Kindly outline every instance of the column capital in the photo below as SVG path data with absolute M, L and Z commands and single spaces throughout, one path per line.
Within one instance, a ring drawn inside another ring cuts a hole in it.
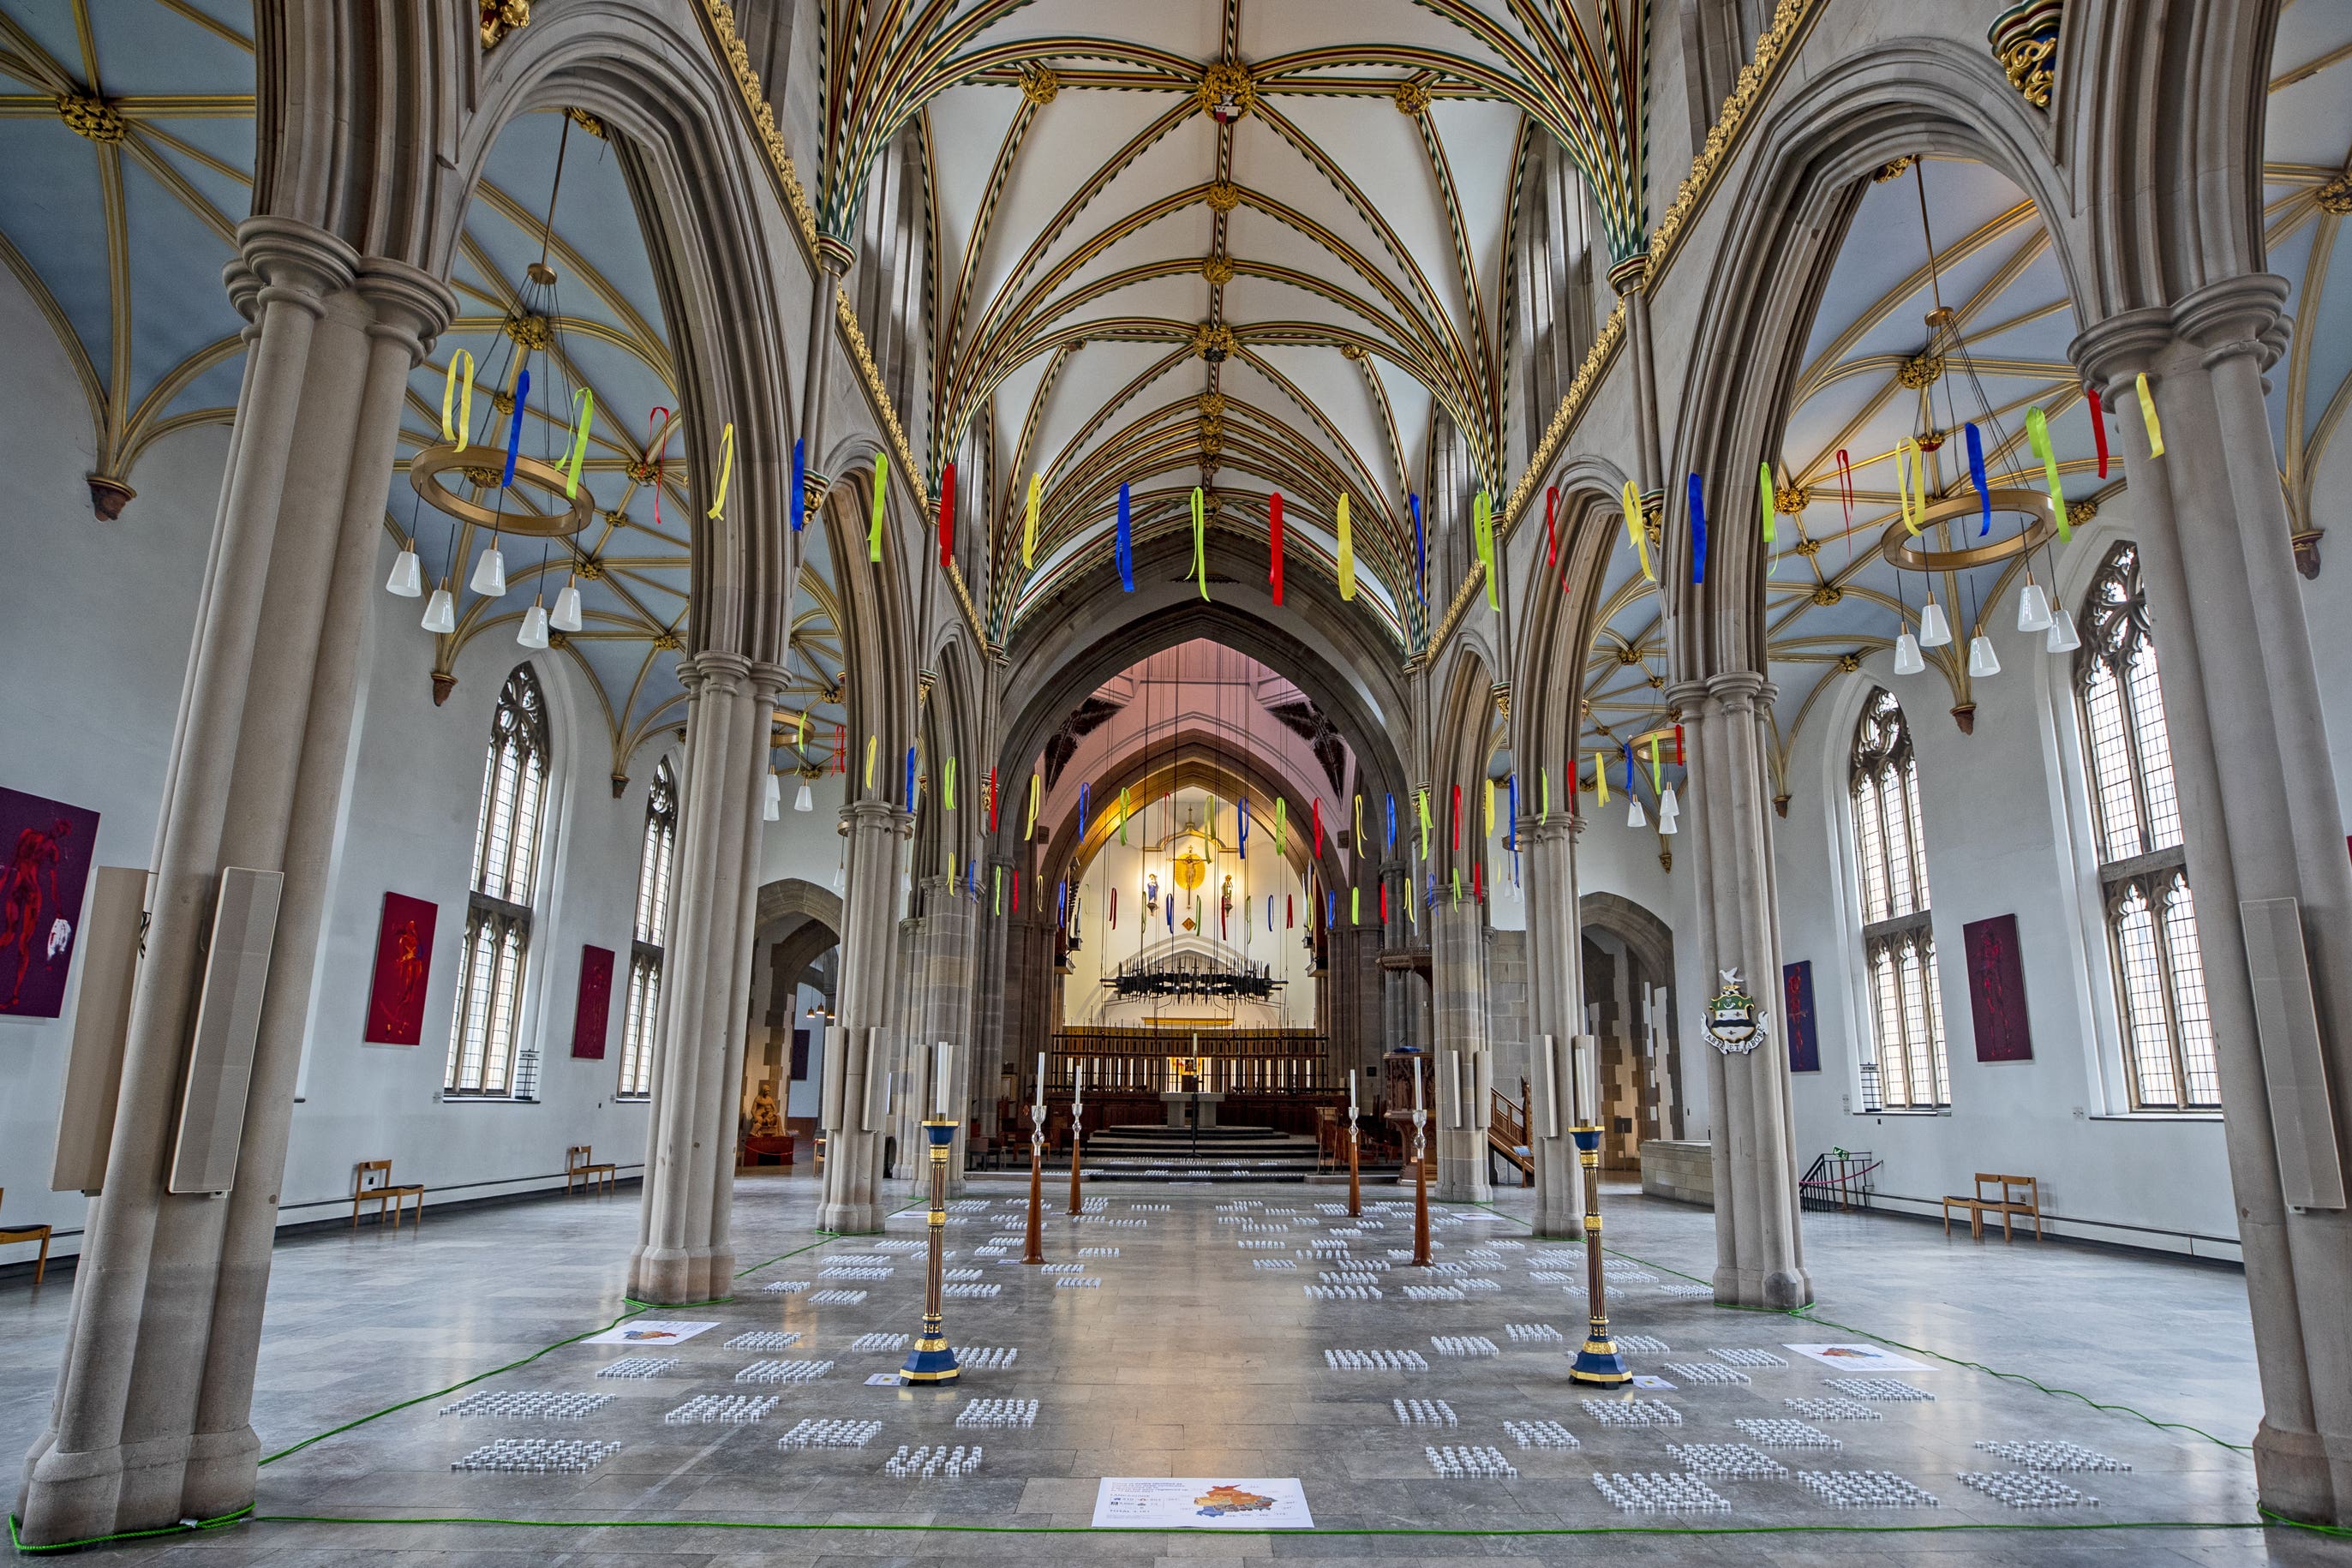
M 2086 380 L 2111 399 L 2116 388 L 2129 384 L 2137 374 L 2150 367 L 2175 338 L 2170 311 L 2158 306 L 2122 311 L 2081 331 L 2068 346 L 2068 356 Z
M 860 799 L 845 805 L 840 812 L 840 834 L 845 837 L 856 831 L 890 831 L 903 837 L 911 837 L 914 822 L 914 815 L 879 799 Z
M 257 321 L 262 307 L 274 302 L 290 302 L 315 317 L 322 313 L 325 298 L 351 288 L 362 259 L 350 245 L 325 230 L 296 220 L 272 216 L 254 216 L 239 224 L 236 233 L 238 254 L 224 269 L 224 280 L 234 306 L 249 321 Z
M 792 679 L 788 670 L 782 665 L 762 660 L 751 660 L 749 666 L 749 676 L 755 700 L 764 705 L 772 706 L 789 686 Z
M 2172 309 L 2175 328 L 2182 338 L 2204 351 L 2206 365 L 2241 354 L 2255 356 L 2260 370 L 2267 371 L 2284 352 L 2292 323 L 2284 308 L 2290 287 L 2284 279 L 2270 273 L 2244 274 L 2200 288 L 2183 297 Z
M 1705 679 L 1684 679 L 1671 682 L 1663 689 L 1663 699 L 1669 709 L 1680 710 L 1688 712 L 1695 711 L 1708 692 Z
M 734 695 L 743 691 L 751 672 L 751 661 L 742 655 L 718 649 L 707 649 L 679 659 L 677 676 L 691 695 L 707 689 L 717 695 Z
M 371 336 L 401 343 L 409 354 L 412 366 L 421 362 L 457 312 L 458 301 L 450 287 L 423 269 L 392 258 L 373 257 L 359 261 L 354 286 L 375 315 Z
M 1586 821 L 1580 814 L 1563 812 L 1544 819 L 1525 816 L 1517 819 L 1517 829 L 1521 836 L 1531 839 L 1539 847 L 1573 841 L 1581 836 Z

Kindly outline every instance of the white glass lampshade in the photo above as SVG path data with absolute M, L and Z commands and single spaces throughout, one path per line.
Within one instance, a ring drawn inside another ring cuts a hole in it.
M 836 868 L 831 879 L 832 889 L 837 892 L 843 890 L 845 881 L 845 866 L 837 863 Z
M 1659 803 L 1659 816 L 1662 824 L 1671 822 L 1679 817 L 1678 799 L 1675 786 L 1669 784 L 1662 792 Z
M 421 623 L 424 629 L 440 635 L 450 635 L 457 629 L 453 596 L 445 578 L 429 597 Z
M 420 561 L 413 549 L 404 548 L 397 554 L 385 590 L 393 595 L 414 598 L 422 595 Z
M 1915 675 L 1925 671 L 1925 663 L 1918 639 L 1906 630 L 1899 635 L 1895 646 L 1892 671 L 1898 675 Z
M 2046 631 L 2053 623 L 2052 610 L 2044 589 L 2039 584 L 2028 583 L 2021 590 L 2018 607 L 2017 626 L 2019 631 L 2027 633 Z
M 2079 648 L 2081 644 L 2069 612 L 2062 608 L 2055 611 L 2047 635 L 2046 648 L 2051 653 L 2069 652 Z
M 1675 835 L 1678 831 L 1678 825 L 1675 817 L 1666 816 L 1662 813 L 1658 824 L 1658 830 L 1661 835 Z
M 508 589 L 502 553 L 494 542 L 480 557 L 470 581 L 470 586 L 475 593 L 490 597 L 501 596 Z
M 1972 637 L 1969 645 L 1969 671 L 1971 678 L 1980 679 L 1998 674 L 2001 668 L 1989 637 L 1980 634 Z
M 1636 796 L 1631 800 L 1628 816 L 1628 826 L 1638 828 L 1647 826 L 1648 818 L 1640 799 Z
M 797 812 L 805 814 L 814 810 L 813 787 L 804 780 L 798 787 L 793 803 L 793 809 Z
M 1920 615 L 1920 627 L 1917 639 L 1922 647 L 1941 647 L 1949 644 L 1953 639 L 1946 616 L 1940 605 L 1930 597 L 1924 605 Z
M 540 650 L 547 648 L 550 645 L 548 615 L 542 605 L 535 600 L 533 605 L 526 611 L 519 629 L 518 643 L 524 649 Z
M 765 776 L 763 791 L 762 818 L 766 821 L 775 821 L 780 819 L 782 796 L 780 777 L 772 770 Z
M 568 583 L 560 592 L 554 608 L 550 617 L 550 625 L 553 629 L 569 633 L 583 630 L 581 597 L 575 584 Z

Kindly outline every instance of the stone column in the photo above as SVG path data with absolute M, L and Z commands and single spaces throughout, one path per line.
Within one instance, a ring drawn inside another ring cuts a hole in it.
M 103 1194 L 92 1202 L 50 1422 L 29 1453 L 17 1510 L 26 1543 L 39 1545 L 226 1514 L 252 1502 L 259 1447 L 248 1420 L 278 1196 L 332 850 L 343 820 L 361 662 L 374 596 L 383 515 L 407 376 L 457 306 L 442 283 L 403 263 L 362 258 L 332 235 L 288 219 L 252 218 L 241 226 L 226 287 L 248 321 L 247 363 L 162 803 L 144 958 L 138 977 Z M 223 1196 L 167 1191 L 187 1040 L 201 985 L 208 926 L 220 872 L 229 865 L 282 871 L 285 881 L 240 1131 L 235 1188 Z
M 1433 1103 L 1435 1110 L 1436 1199 L 1453 1202 L 1484 1202 L 1492 1196 L 1486 1155 L 1491 1073 L 1484 921 L 1479 904 L 1466 899 L 1459 904 L 1443 900 L 1428 916 L 1432 932 L 1435 1034 L 1431 1067 L 1436 1084 Z
M 891 1056 L 888 1025 L 899 859 L 913 820 L 908 814 L 880 800 L 863 799 L 843 808 L 841 830 L 848 843 L 835 1026 L 826 1036 L 824 1121 L 828 1140 L 818 1227 L 845 1235 L 879 1230 L 883 1217 L 881 1155 L 887 1114 L 882 1078 Z
M 974 1029 L 977 1052 L 983 1069 L 979 1083 L 982 1100 L 983 1130 L 1021 1135 L 1020 1117 L 1012 1130 L 996 1129 L 996 1090 L 1008 1060 L 1017 1068 L 1021 1081 L 1027 1082 L 1034 1056 L 1022 1056 L 1018 1041 L 1007 1037 L 1008 925 L 1003 919 L 993 914 L 992 889 L 997 874 L 1011 875 L 1010 864 L 1000 858 L 990 858 L 982 868 L 979 897 L 970 906 L 974 927 L 977 964 L 974 990 Z
M 2075 341 L 2071 356 L 2110 402 L 2129 475 L 2150 622 L 2161 659 L 2161 685 L 2226 1114 L 2225 1130 L 2265 1415 L 2252 1444 L 2262 1504 L 2295 1520 L 2352 1523 L 2352 1342 L 2344 1305 L 2352 1293 L 2352 1226 L 2340 1184 L 2352 1091 L 2352 869 L 2326 747 L 2323 709 L 2263 396 L 2263 374 L 2284 348 L 2284 279 L 2252 274 L 2198 289 L 2169 309 L 2135 311 L 2096 325 Z M 2153 458 L 2135 393 L 2137 374 L 2148 374 L 2168 452 Z M 2249 924 L 2241 904 L 2291 900 L 2283 915 Z M 2280 975 L 2273 1007 L 2258 1008 L 2254 973 Z M 2307 990 L 2290 969 L 2307 964 Z
M 1718 1260 L 1713 1281 L 1718 1302 L 1787 1309 L 1811 1302 L 1813 1292 L 1802 1262 L 1790 1089 L 1778 1005 L 1780 956 L 1767 747 L 1774 688 L 1755 671 L 1734 671 L 1668 688 L 1667 704 L 1685 712 L 1689 742 L 1684 839 L 1696 875 L 1702 974 L 1735 970 L 1768 1015 L 1767 1030 L 1755 1049 L 1736 1056 L 1710 1047 L 1706 1052 L 1714 1122 L 1712 1154 Z
M 950 1105 L 960 1124 L 950 1149 L 948 1179 L 950 1194 L 961 1194 L 975 1086 L 987 1094 L 992 1110 L 994 1079 L 979 1074 L 974 1058 L 975 1040 L 973 995 L 978 931 L 973 907 L 952 877 L 941 876 L 921 883 L 926 900 L 919 967 L 917 973 L 919 1026 L 914 1043 L 919 1051 L 931 1051 L 943 1039 L 952 1046 Z M 929 1100 L 918 1109 L 928 1115 Z
M 707 650 L 680 661 L 680 679 L 688 692 L 687 741 L 667 960 L 655 1027 L 655 1060 L 638 1245 L 630 1260 L 628 1294 L 637 1300 L 671 1305 L 710 1300 L 730 1294 L 735 1264 L 729 1232 L 757 891 L 761 785 L 768 761 L 770 713 L 782 672 L 734 653 Z
M 1574 851 L 1583 818 L 1565 815 L 1540 821 L 1522 816 L 1517 828 L 1526 845 L 1530 1032 L 1529 1142 L 1535 1156 L 1536 1235 L 1549 1237 L 1581 1237 L 1584 1208 L 1581 1169 L 1569 1132 L 1567 1079 L 1562 1074 L 1571 1059 L 1569 1042 L 1583 1032 L 1580 924 Z M 1559 1110 L 1556 1128 L 1547 1114 L 1548 1090 Z M 1543 1059 L 1546 1036 L 1551 1037 L 1551 1059 Z

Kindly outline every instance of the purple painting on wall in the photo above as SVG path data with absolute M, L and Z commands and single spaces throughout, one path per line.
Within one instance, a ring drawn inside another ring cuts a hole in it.
M 0 788 L 0 851 L 8 857 L 0 875 L 0 1016 L 54 1019 L 60 1015 L 89 874 L 100 813 L 11 789 Z
M 1801 961 L 1784 964 L 1784 994 L 1783 1008 L 1790 1072 L 1816 1072 L 1821 1067 L 1811 961 Z
M 1964 949 L 1969 984 L 1977 1059 L 1980 1062 L 2024 1061 L 2032 1059 L 2015 914 L 2004 914 L 1964 925 Z

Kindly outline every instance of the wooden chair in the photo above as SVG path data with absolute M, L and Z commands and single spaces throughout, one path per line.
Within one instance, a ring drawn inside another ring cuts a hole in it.
M 47 1257 L 51 1244 L 52 1226 L 45 1225 L 0 1228 L 0 1245 L 39 1242 L 39 1252 L 36 1266 L 35 1285 L 40 1284 L 45 1277 Z M 0 1189 L 0 1201 L 5 1201 L 5 1189 Z
M 378 1203 L 378 1218 L 381 1225 L 389 1202 L 395 1230 L 399 1227 L 404 1201 L 415 1198 L 415 1215 L 420 1225 L 425 1188 L 421 1184 L 394 1184 L 390 1176 L 392 1163 L 388 1160 L 361 1161 L 355 1164 L 354 1190 L 351 1224 L 355 1228 L 362 1202 L 373 1199 Z
M 579 1145 L 568 1148 L 566 1158 L 566 1193 L 571 1194 L 575 1179 L 579 1182 L 583 1193 L 593 1192 L 600 1178 L 608 1195 L 613 1191 L 616 1170 L 614 1163 L 593 1163 L 592 1146 Z
M 1985 1217 L 1996 1214 L 2001 1219 L 2005 1244 L 2013 1240 L 2012 1225 L 2017 1216 L 2031 1217 L 2036 1241 L 2044 1239 L 2039 1206 L 2038 1179 L 2034 1177 L 1979 1172 L 1974 1175 L 1975 1192 L 1972 1196 L 1948 1195 L 1942 1200 L 1944 1225 L 1948 1237 L 1950 1233 L 1952 1213 L 1956 1206 L 1969 1215 L 1972 1240 L 1982 1241 Z M 1997 1195 L 1987 1193 L 1988 1187 L 1998 1188 Z

